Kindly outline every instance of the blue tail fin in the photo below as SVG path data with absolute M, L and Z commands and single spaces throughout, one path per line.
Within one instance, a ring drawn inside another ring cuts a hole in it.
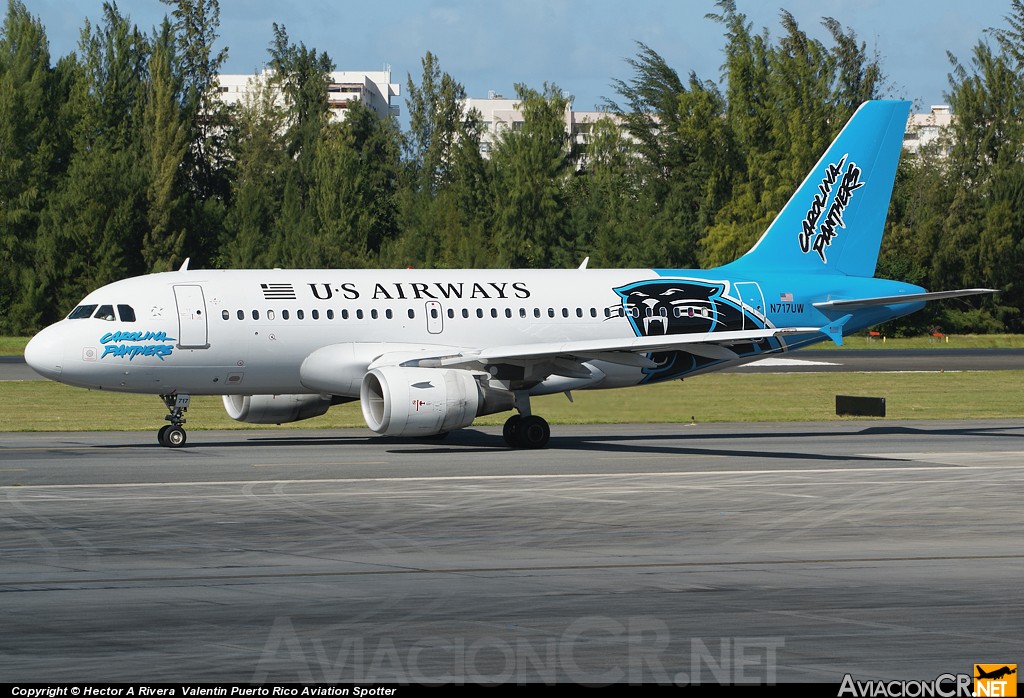
M 869 101 L 859 108 L 761 238 L 748 253 L 730 265 L 734 268 L 806 273 L 836 273 L 861 277 L 873 277 L 911 103 L 902 101 Z

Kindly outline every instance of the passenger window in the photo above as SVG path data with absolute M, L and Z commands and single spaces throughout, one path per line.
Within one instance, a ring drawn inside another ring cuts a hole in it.
M 364 316 L 362 309 L 357 309 L 355 315 L 356 315 L 356 319 L 362 320 Z
M 252 312 L 252 319 L 255 320 L 259 320 L 259 311 L 254 309 Z
M 118 313 L 122 322 L 135 322 L 136 318 L 135 311 L 131 306 L 122 304 L 117 306 Z
M 106 321 L 116 321 L 113 306 L 109 305 L 101 305 L 94 316 L 96 319 L 100 319 Z
M 287 310 L 282 310 L 281 312 L 283 321 L 284 320 L 288 320 L 289 318 L 289 311 Z
M 410 319 L 414 319 L 415 315 L 414 311 L 413 309 L 409 309 L 408 312 L 408 318 Z
M 222 317 L 225 321 L 230 319 L 230 315 L 229 311 L 223 309 L 222 313 Z
M 342 319 L 347 320 L 349 317 L 349 311 L 346 309 L 342 309 L 341 314 Z
M 378 319 L 378 310 L 376 309 L 372 309 L 370 313 L 371 318 L 375 320 Z
M 82 305 L 75 308 L 68 317 L 68 319 L 84 319 L 92 317 L 93 314 L 97 307 L 97 305 Z
M 244 320 L 244 311 L 243 311 L 239 309 L 237 312 L 237 319 L 240 320 Z
M 300 309 L 296 311 L 296 317 L 299 321 L 304 319 L 304 311 Z
M 328 320 L 333 320 L 335 316 L 333 309 L 328 309 L 327 312 L 327 316 Z
M 313 320 L 318 320 L 319 318 L 319 311 L 315 309 L 311 311 L 311 316 Z
M 386 309 L 385 314 L 386 318 L 389 319 L 393 319 L 393 311 L 390 309 Z
M 268 310 L 267 313 L 267 319 L 271 321 L 275 320 L 276 316 L 274 311 L 272 310 Z
M 493 308 L 491 310 L 491 317 L 493 318 L 497 318 L 498 316 L 498 314 L 497 309 Z
M 469 310 L 465 308 L 462 309 L 462 314 L 463 318 L 469 318 Z

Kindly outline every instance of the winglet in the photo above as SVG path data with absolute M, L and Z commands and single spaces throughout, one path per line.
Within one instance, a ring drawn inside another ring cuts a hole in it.
M 844 326 L 854 315 L 848 314 L 820 328 L 821 332 L 825 334 L 838 346 L 843 346 L 843 336 L 842 331 Z

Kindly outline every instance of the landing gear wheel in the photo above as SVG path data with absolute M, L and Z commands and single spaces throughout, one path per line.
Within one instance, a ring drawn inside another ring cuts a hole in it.
M 185 430 L 179 426 L 167 425 L 160 430 L 160 441 L 163 446 L 174 448 L 178 448 L 182 446 L 186 443 L 187 437 Z
M 519 428 L 522 418 L 520 415 L 516 414 L 509 417 L 504 424 L 503 429 L 503 437 L 507 445 L 513 448 L 519 447 L 519 442 L 517 437 Z
M 516 430 L 516 440 L 519 447 L 529 449 L 540 449 L 547 446 L 550 436 L 550 428 L 545 419 L 535 415 L 522 417 Z
M 165 418 L 170 424 L 163 426 L 158 432 L 158 442 L 163 446 L 171 448 L 177 448 L 184 445 L 187 437 L 182 425 L 186 422 L 184 415 L 188 408 L 190 400 L 190 396 L 186 394 L 170 394 L 160 396 L 170 413 Z

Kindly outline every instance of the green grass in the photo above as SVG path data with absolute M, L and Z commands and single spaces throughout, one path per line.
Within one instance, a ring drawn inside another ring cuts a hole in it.
M 30 339 L 27 337 L 22 337 L 0 336 L 0 356 L 11 356 L 23 354 L 25 346 Z
M 572 404 L 561 394 L 533 399 L 533 410 L 555 424 L 658 422 L 676 423 L 703 422 L 809 421 L 834 420 L 836 394 L 886 397 L 887 419 L 959 419 L 1020 418 L 1024 413 L 1024 371 L 993 371 L 987 372 L 907 373 L 807 373 L 759 375 L 715 374 L 651 386 L 608 391 L 577 391 Z M 46 381 L 0 383 L 0 431 L 154 430 L 164 423 L 165 408 L 157 397 L 78 389 Z M 225 414 L 220 398 L 196 396 L 187 415 L 189 429 L 223 429 L 268 428 L 235 422 Z M 325 416 L 280 428 L 335 428 L 364 426 L 358 402 L 332 408 Z M 507 413 L 479 418 L 476 424 L 501 425 Z

